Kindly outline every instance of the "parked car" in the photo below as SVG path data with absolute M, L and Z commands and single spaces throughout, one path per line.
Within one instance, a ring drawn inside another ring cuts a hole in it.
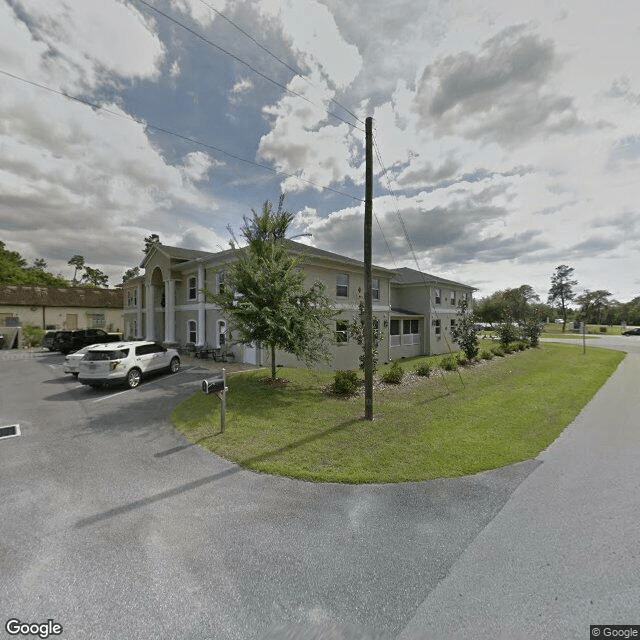
M 627 336 L 629 336 L 640 335 L 640 328 L 635 328 L 622 332 L 622 335 Z
M 88 345 L 99 343 L 117 342 L 122 340 L 121 334 L 108 333 L 101 329 L 84 329 L 67 332 L 60 332 L 64 334 L 57 338 L 54 344 L 58 351 L 66 355 Z
M 98 345 L 90 349 L 79 362 L 79 372 L 78 379 L 81 383 L 95 387 L 113 383 L 124 382 L 130 389 L 138 386 L 143 376 L 166 369 L 172 373 L 176 373 L 180 367 L 180 359 L 177 351 L 149 341 L 129 341 L 125 342 Z
M 55 331 L 50 331 L 46 333 L 44 337 L 41 345 L 49 349 L 49 351 L 59 351 L 60 342 L 66 335 L 70 335 L 72 332 L 69 330 L 59 330 Z
M 63 369 L 65 373 L 69 373 L 78 378 L 79 370 L 79 363 L 84 357 L 88 351 L 101 345 L 99 343 L 86 346 L 73 353 L 66 355 Z

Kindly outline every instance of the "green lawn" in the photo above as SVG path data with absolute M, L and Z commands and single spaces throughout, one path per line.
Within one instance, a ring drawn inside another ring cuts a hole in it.
M 340 399 L 322 395 L 319 390 L 333 378 L 331 373 L 299 369 L 278 369 L 280 376 L 290 381 L 286 387 L 263 386 L 259 381 L 267 372 L 255 371 L 231 376 L 228 382 L 226 431 L 219 434 L 219 399 L 199 392 L 180 404 L 172 415 L 175 426 L 193 442 L 253 470 L 317 481 L 357 483 L 410 481 L 465 475 L 535 457 L 554 440 L 608 378 L 624 356 L 622 352 L 590 348 L 585 355 L 573 346 L 547 343 L 540 348 L 519 352 L 443 375 L 417 380 L 414 384 L 379 390 L 374 394 L 374 422 L 363 421 L 364 399 Z M 417 358 L 401 362 L 408 372 L 431 358 Z

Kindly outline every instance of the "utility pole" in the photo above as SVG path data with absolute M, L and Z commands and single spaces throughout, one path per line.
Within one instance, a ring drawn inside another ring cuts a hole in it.
M 372 118 L 367 116 L 365 123 L 365 208 L 364 231 L 364 362 L 365 388 L 365 420 L 373 420 L 373 332 L 372 309 L 372 211 L 373 186 Z

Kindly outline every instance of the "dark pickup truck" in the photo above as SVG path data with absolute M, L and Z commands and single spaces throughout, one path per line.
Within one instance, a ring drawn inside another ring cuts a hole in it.
M 64 331 L 54 340 L 53 349 L 60 352 L 65 355 L 75 351 L 85 346 L 100 343 L 118 342 L 122 340 L 121 334 L 110 334 L 101 329 L 83 329 L 85 330 Z

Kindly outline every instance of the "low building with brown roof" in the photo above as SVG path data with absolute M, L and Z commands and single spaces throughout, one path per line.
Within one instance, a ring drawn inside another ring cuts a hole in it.
M 109 332 L 123 332 L 123 295 L 121 289 L 106 289 L 87 287 L 50 287 L 35 285 L 0 285 L 0 327 L 34 326 L 44 329 L 74 329 L 101 328 Z

